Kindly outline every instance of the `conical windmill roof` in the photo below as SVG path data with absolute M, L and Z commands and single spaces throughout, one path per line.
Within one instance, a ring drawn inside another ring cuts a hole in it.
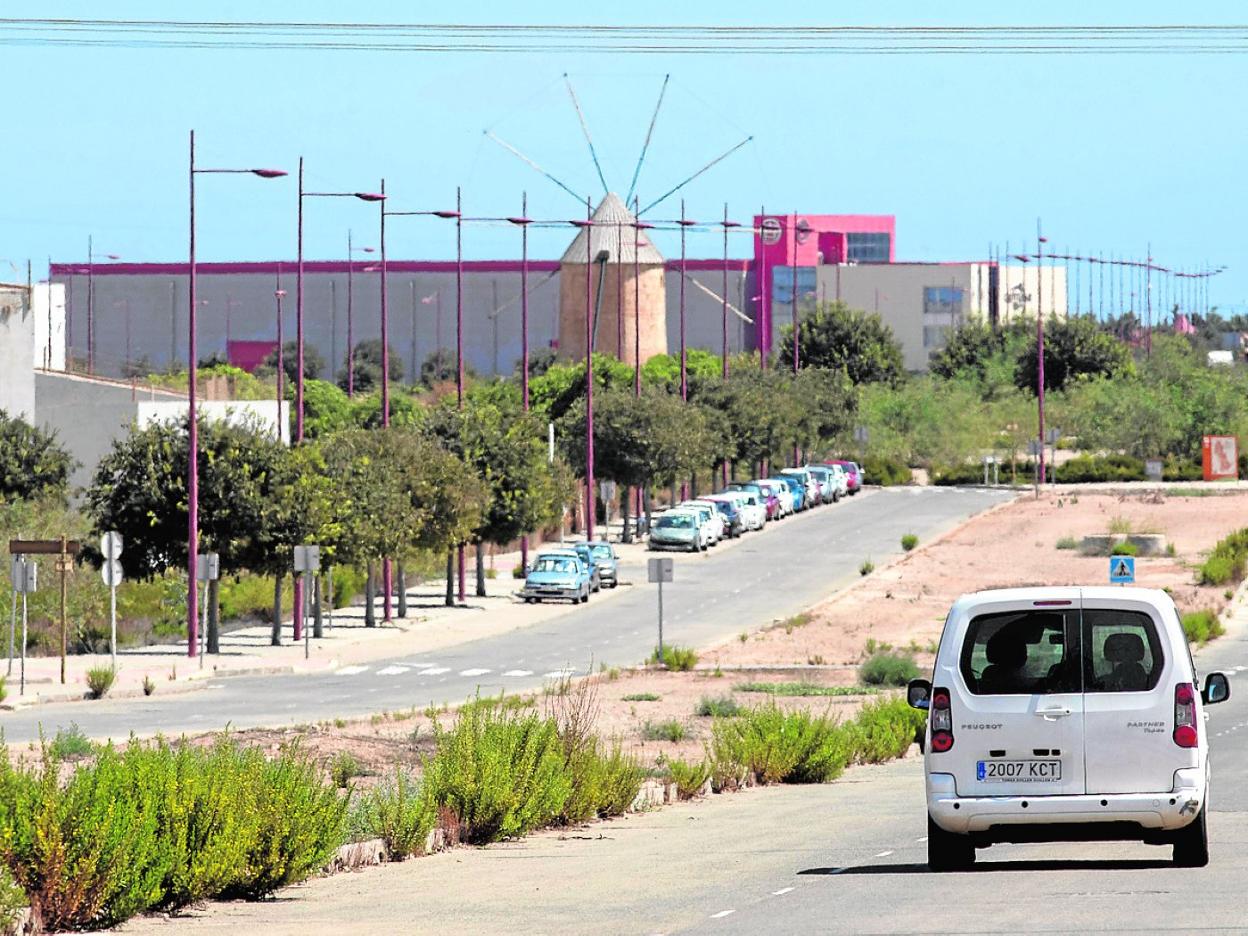
M 584 264 L 587 259 L 595 260 L 602 249 L 609 252 L 608 263 L 635 264 L 634 237 L 639 237 L 636 262 L 642 265 L 664 264 L 664 258 L 651 241 L 646 230 L 634 232 L 634 216 L 616 193 L 607 194 L 592 215 L 593 226 L 580 228 L 576 236 L 561 258 L 561 264 Z M 588 258 L 585 238 L 589 238 Z

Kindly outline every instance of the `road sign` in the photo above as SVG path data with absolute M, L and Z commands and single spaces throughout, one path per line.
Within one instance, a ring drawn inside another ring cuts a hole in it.
M 123 572 L 121 564 L 117 559 L 106 559 L 100 569 L 101 578 L 106 586 L 110 588 L 114 588 L 121 584 L 123 577 Z
M 648 559 L 648 583 L 671 583 L 673 579 L 673 560 L 669 557 L 657 557 Z
M 106 532 L 101 538 L 100 545 L 101 553 L 106 560 L 117 560 L 121 556 L 123 545 L 123 540 L 120 533 L 114 531 L 112 532 Z
M 869 441 L 869 429 L 865 426 L 859 426 L 854 429 L 853 435 L 856 442 L 864 444 Z
M 1046 442 L 1050 445 L 1055 445 L 1061 437 L 1062 435 L 1061 429 L 1054 427 L 1046 430 Z
M 1028 455 L 1037 456 L 1042 453 L 1043 447 L 1039 439 L 1030 439 L 1028 443 Z
M 53 539 L 49 540 L 32 540 L 10 539 L 9 544 L 9 552 L 14 555 L 23 554 L 36 554 L 57 555 L 61 554 L 63 549 L 66 554 L 75 555 L 80 552 L 81 545 L 78 541 Z
M 760 237 L 763 243 L 768 246 L 776 244 L 780 241 L 782 234 L 782 226 L 779 220 L 773 217 L 763 219 L 760 228 Z
M 196 576 L 197 580 L 205 582 L 219 579 L 219 553 L 202 553 L 197 556 L 197 565 Z
M 1128 556 L 1110 556 L 1109 578 L 1110 584 L 1129 584 L 1134 583 L 1135 579 L 1134 557 Z
M 20 592 L 24 578 L 25 561 L 19 555 L 13 555 L 11 559 L 10 576 L 11 584 L 14 590 Z
M 294 547 L 294 571 L 298 573 L 307 572 L 317 572 L 320 568 L 320 545 L 301 545 Z
M 1164 478 L 1164 462 L 1160 459 L 1147 459 L 1145 462 L 1145 471 L 1146 479 L 1150 481 L 1162 481 Z

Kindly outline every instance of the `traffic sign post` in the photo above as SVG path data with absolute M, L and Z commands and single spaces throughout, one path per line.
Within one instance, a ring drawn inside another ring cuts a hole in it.
M 206 644 L 208 625 L 209 599 L 209 591 L 210 583 L 219 579 L 220 562 L 218 552 L 199 553 L 197 557 L 196 580 L 204 583 L 204 595 L 201 627 L 200 632 L 199 665 L 202 670 L 206 651 Z
M 673 581 L 673 560 L 669 557 L 653 557 L 648 560 L 648 582 L 658 583 L 658 661 L 660 666 L 664 666 L 663 637 L 663 583 Z
M 119 561 L 123 543 L 121 535 L 116 532 L 106 532 L 101 539 L 100 548 L 104 561 L 101 567 L 101 575 L 110 592 L 110 655 L 112 668 L 115 673 L 117 666 L 117 625 L 116 598 L 117 588 L 123 577 L 122 567 Z
M 320 570 L 320 545 L 306 544 L 293 547 L 293 564 L 295 573 L 302 578 L 299 585 L 304 591 L 304 600 L 301 612 L 303 620 L 299 622 L 302 630 L 305 644 L 305 659 L 310 656 L 310 636 L 306 618 L 311 606 L 312 596 L 311 584 L 313 575 Z M 319 639 L 323 636 L 318 626 L 315 636 Z
M 60 606 L 61 652 L 60 682 L 66 684 L 68 575 L 73 567 L 73 557 L 80 552 L 81 544 L 62 535 L 59 539 L 41 540 L 30 540 L 14 539 L 9 541 L 9 550 L 12 555 L 53 555 L 57 557 L 55 568 L 60 576 Z M 35 568 L 32 563 L 27 563 L 29 568 Z
M 1111 556 L 1109 567 L 1109 580 L 1111 584 L 1133 584 L 1135 580 L 1135 558 L 1130 556 Z

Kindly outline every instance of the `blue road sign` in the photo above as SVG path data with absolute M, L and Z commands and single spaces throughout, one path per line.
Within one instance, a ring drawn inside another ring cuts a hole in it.
M 1111 584 L 1133 584 L 1135 579 L 1134 557 L 1126 556 L 1111 556 L 1109 567 L 1109 580 Z

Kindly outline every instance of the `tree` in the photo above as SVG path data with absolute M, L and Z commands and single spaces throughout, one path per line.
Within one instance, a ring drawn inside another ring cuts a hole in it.
M 75 462 L 58 442 L 54 432 L 44 432 L 19 417 L 12 417 L 0 409 L 0 501 L 35 499 L 48 496 L 64 500 L 69 473 Z
M 353 423 L 353 413 L 352 400 L 335 384 L 327 381 L 308 379 L 304 383 L 305 438 L 310 439 L 320 438 L 351 427 Z
M 424 386 L 432 388 L 436 383 L 456 382 L 457 378 L 457 364 L 454 352 L 447 349 L 437 349 L 426 356 L 420 367 L 419 379 Z M 465 362 L 465 380 L 476 376 L 472 367 Z
M 945 345 L 931 353 L 929 372 L 937 376 L 948 379 L 969 375 L 983 377 L 989 359 L 1003 352 L 1005 347 L 1005 337 L 1003 333 L 978 320 L 972 320 L 964 323 L 947 334 Z
M 529 378 L 540 376 L 546 373 L 558 361 L 558 353 L 556 348 L 546 346 L 531 348 L 529 355 Z M 518 358 L 515 364 L 514 372 L 517 379 L 521 374 L 523 360 Z
M 875 313 L 852 309 L 840 301 L 820 304 L 800 321 L 799 366 L 839 370 L 844 369 L 854 384 L 878 382 L 895 383 L 904 375 L 902 351 L 891 328 Z M 782 332 L 778 361 L 785 362 L 792 361 L 793 349 L 792 327 L 788 327 Z
M 792 374 L 776 369 L 742 368 L 731 372 L 728 381 L 708 384 L 698 392 L 697 399 L 712 412 L 716 429 L 729 443 L 727 456 L 732 463 L 743 462 L 761 469 L 761 463 L 780 456 L 797 438 L 805 404 L 794 395 Z
M 1113 378 L 1127 376 L 1134 371 L 1129 349 L 1120 341 L 1100 329 L 1095 321 L 1081 316 L 1063 320 L 1052 318 L 1045 324 L 1045 390 L 1060 390 L 1072 382 L 1087 378 L 1100 376 Z M 1033 337 L 1018 355 L 1014 382 L 1020 389 L 1034 391 L 1037 385 L 1037 340 Z
M 318 379 L 326 366 L 324 358 L 314 346 L 305 341 L 304 350 L 304 376 L 306 397 L 306 381 Z M 295 340 L 284 343 L 282 350 L 282 363 L 287 387 L 293 387 L 297 379 L 298 371 L 298 345 Z M 272 377 L 276 374 L 278 355 L 275 349 L 264 357 L 255 370 L 256 376 L 264 378 Z
M 351 353 L 354 363 L 354 381 L 353 388 L 355 392 L 367 392 L 380 387 L 382 354 L 380 339 L 370 339 L 357 343 Z M 392 385 L 402 382 L 404 369 L 401 357 L 391 346 L 387 354 L 390 381 Z M 348 374 L 346 366 L 337 374 L 337 383 L 345 391 L 348 386 Z

